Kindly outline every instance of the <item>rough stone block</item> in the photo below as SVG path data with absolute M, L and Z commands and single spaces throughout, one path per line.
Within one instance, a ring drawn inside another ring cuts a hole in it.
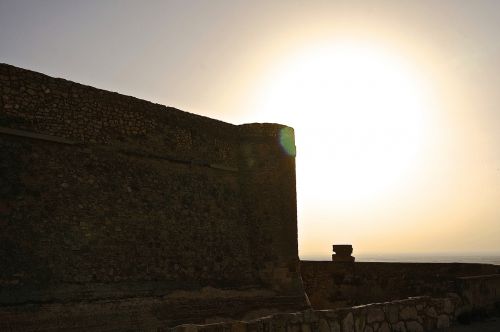
M 342 331 L 345 332 L 355 332 L 354 329 L 354 322 L 353 315 L 352 313 L 348 313 L 342 321 Z
M 406 328 L 407 332 L 424 332 L 424 330 L 422 326 L 419 322 L 415 321 L 408 321 L 410 322 L 406 322 Z
M 437 319 L 437 328 L 446 328 L 450 326 L 450 324 L 449 317 L 446 315 L 439 315 Z
M 406 306 L 402 308 L 399 314 L 399 317 L 403 320 L 408 320 L 412 319 L 416 320 L 417 318 L 418 317 L 416 308 L 412 306 Z
M 320 319 L 319 322 L 319 332 L 330 332 L 330 327 L 326 319 Z
M 385 322 L 383 322 L 380 327 L 379 326 L 378 332 L 391 332 L 391 329 L 389 323 Z
M 330 321 L 330 326 L 331 330 L 329 331 L 334 332 L 341 332 L 341 327 L 339 322 L 335 320 L 336 321 Z
M 402 321 L 400 321 L 392 325 L 392 331 L 397 332 L 407 332 L 405 325 L 406 324 Z
M 426 309 L 425 312 L 426 315 L 432 318 L 437 318 L 437 313 L 434 307 L 430 307 Z
M 364 312 L 359 312 L 361 311 L 356 312 L 355 310 L 354 320 L 355 326 L 355 331 L 357 332 L 363 332 L 366 325 L 366 317 Z
M 385 318 L 384 311 L 380 308 L 370 308 L 367 310 L 366 319 L 367 323 L 370 324 L 374 322 L 381 322 L 385 320 Z
M 396 323 L 399 319 L 399 307 L 396 305 L 390 304 L 388 304 L 384 306 L 384 309 L 389 322 L 392 324 Z

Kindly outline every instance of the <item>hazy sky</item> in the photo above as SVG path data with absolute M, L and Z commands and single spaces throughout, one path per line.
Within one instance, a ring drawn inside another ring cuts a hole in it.
M 353 243 L 356 253 L 500 252 L 500 1 L 256 1 L 105 1 L 84 0 L 44 1 L 0 0 L 0 61 L 85 84 L 134 96 L 236 124 L 247 122 L 279 122 L 291 125 L 296 129 L 299 233 L 299 251 L 302 258 L 328 258 L 332 243 Z

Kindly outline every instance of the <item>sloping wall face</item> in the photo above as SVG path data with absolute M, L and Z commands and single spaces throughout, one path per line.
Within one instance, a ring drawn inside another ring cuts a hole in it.
M 265 295 L 259 290 L 259 307 L 265 307 L 265 298 L 284 298 L 282 309 L 304 307 L 304 296 L 298 270 L 294 155 L 285 152 L 280 143 L 280 135 L 292 128 L 271 124 L 253 124 L 236 126 L 163 106 L 6 65 L 0 63 L 0 228 L 0 304 L 5 306 L 21 303 L 96 300 L 114 298 L 165 296 L 179 290 L 197 292 L 207 287 L 216 289 L 265 290 Z M 253 295 L 249 293 L 243 296 L 248 303 Z M 245 311 L 245 305 L 240 304 L 240 314 Z M 190 316 L 206 316 L 200 311 Z M 272 303 L 273 308 L 280 308 L 280 303 Z M 168 315 L 176 316 L 173 308 Z

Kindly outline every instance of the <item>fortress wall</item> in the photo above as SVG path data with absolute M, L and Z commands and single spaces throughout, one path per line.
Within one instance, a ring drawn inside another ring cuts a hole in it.
M 225 163 L 231 166 L 237 166 L 238 149 L 235 145 L 238 141 L 238 126 L 181 111 L 174 108 L 161 105 L 76 83 L 62 79 L 57 79 L 38 73 L 0 63 L 0 77 L 2 96 L 0 104 L 2 110 L 1 125 L 65 138 L 84 143 L 126 144 L 166 156 L 212 163 Z
M 349 307 L 327 310 L 311 310 L 294 313 L 272 315 L 251 321 L 233 322 L 205 325 L 182 325 L 168 330 L 172 332 L 213 332 L 217 331 L 240 332 L 248 332 L 267 331 L 271 332 L 284 331 L 348 332 L 364 331 L 366 332 L 377 331 L 383 332 L 396 331 L 441 331 L 455 324 L 457 316 L 461 311 L 462 304 L 459 298 L 453 297 L 434 298 L 428 297 L 417 297 L 409 299 L 380 303 L 375 303 L 361 306 Z
M 457 291 L 463 299 L 466 313 L 467 311 L 470 315 L 472 319 L 475 314 L 483 315 L 493 312 L 498 316 L 500 315 L 500 273 L 497 274 L 461 277 L 457 279 Z
M 490 317 L 497 317 L 500 312 L 500 274 L 469 277 L 459 277 L 455 293 L 451 292 L 443 296 L 420 296 L 354 306 L 320 310 L 309 310 L 293 313 L 271 315 L 253 320 L 201 325 L 188 324 L 177 326 L 167 330 L 173 332 L 205 332 L 226 331 L 230 332 L 287 331 L 345 332 L 400 331 L 446 331 L 451 327 L 460 330 L 466 325 L 489 318 L 489 323 L 494 322 Z M 447 276 L 471 273 L 481 273 L 493 270 L 499 266 L 476 264 L 441 264 L 416 264 L 412 269 L 406 264 L 395 263 L 391 266 L 387 265 L 381 268 L 386 273 L 392 269 L 394 275 L 398 268 L 402 268 L 402 272 L 417 271 L 427 267 L 429 273 L 442 273 Z M 377 268 L 378 263 L 369 263 L 375 274 L 381 272 Z M 468 326 L 468 330 L 478 329 L 482 331 L 480 323 Z
M 253 226 L 251 230 L 251 248 L 266 248 L 262 251 L 253 249 L 255 265 L 265 267 L 258 272 L 262 279 L 280 280 L 280 290 L 303 288 L 301 280 L 292 276 L 299 274 L 297 255 L 298 250 L 297 243 L 296 190 L 293 132 L 292 128 L 282 128 L 277 132 L 266 127 L 253 124 L 241 126 L 242 154 L 241 173 L 242 185 L 245 189 L 242 193 L 243 205 L 245 212 Z M 269 138 L 280 142 L 280 144 L 268 144 Z M 285 153 L 283 145 L 287 146 Z M 278 264 L 272 263 L 277 261 L 280 257 Z M 256 196 L 261 198 L 256 200 Z
M 91 327 L 91 331 L 134 331 L 197 332 L 216 332 L 220 331 L 235 332 L 253 332 L 266 331 L 270 332 L 287 331 L 298 331 L 336 332 L 379 331 L 383 332 L 394 331 L 439 331 L 452 325 L 456 324 L 457 317 L 462 313 L 462 303 L 460 299 L 454 296 L 440 298 L 422 297 L 351 307 L 323 310 L 309 310 L 291 313 L 280 313 L 257 318 L 252 320 L 221 322 L 209 324 L 186 324 L 170 327 L 165 325 L 145 326 L 128 317 L 127 307 L 121 307 L 121 314 L 116 320 L 115 329 L 103 328 L 106 324 L 97 318 Z M 0 320 L 0 328 L 13 331 L 41 331 L 38 327 L 22 321 L 11 323 L 7 320 Z M 69 310 L 61 310 L 61 308 L 54 308 L 54 313 L 59 312 L 64 315 L 58 317 L 62 331 L 83 331 L 76 328 L 73 322 L 67 319 L 66 315 Z M 109 304 L 102 304 L 102 310 L 106 310 Z M 79 307 L 83 307 L 87 304 L 83 303 Z M 115 306 L 114 311 L 119 312 Z
M 485 264 L 447 263 L 388 263 L 366 262 L 345 263 L 322 261 L 301 261 L 301 272 L 306 292 L 313 308 L 318 309 L 324 309 L 387 301 L 415 296 L 427 295 L 432 296 L 446 296 L 449 292 L 462 293 L 460 280 L 456 278 L 484 275 L 500 274 L 500 266 Z
M 279 141 L 281 132 L 291 128 L 272 124 L 233 125 L 122 95 L 101 90 L 7 65 L 0 64 L 0 227 L 0 304 L 5 305 L 143 297 L 168 296 L 180 290 L 197 293 L 177 296 L 164 316 L 174 320 L 181 316 L 202 318 L 216 314 L 241 315 L 258 303 L 259 308 L 273 307 L 275 311 L 304 307 L 305 299 L 298 271 L 294 155 L 285 153 Z M 203 297 L 192 311 L 179 309 L 195 296 Z M 207 289 L 242 290 L 238 295 L 205 291 Z M 224 305 L 212 299 L 226 297 Z M 238 299 L 236 310 L 229 299 Z
M 247 221 L 241 217 L 238 179 L 233 172 L 229 172 L 112 152 L 100 147 L 79 147 L 33 142 L 10 137 L 1 141 L 3 171 L 8 176 L 3 199 L 5 217 L 2 235 L 2 285 L 34 287 L 75 283 L 139 282 L 143 281 L 168 282 L 169 288 L 180 289 L 209 285 L 229 286 L 258 283 L 249 252 Z M 16 296 L 16 301 L 23 302 L 28 299 Z M 26 297 L 34 295 L 30 290 Z

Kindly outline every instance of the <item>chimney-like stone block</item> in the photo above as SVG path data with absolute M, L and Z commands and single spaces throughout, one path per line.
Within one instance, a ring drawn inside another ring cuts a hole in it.
M 352 245 L 346 244 L 335 244 L 337 245 L 332 245 L 332 249 L 334 253 L 333 255 L 332 253 L 332 261 L 337 262 L 354 262 L 356 258 L 352 256 L 352 255 L 353 250 Z

